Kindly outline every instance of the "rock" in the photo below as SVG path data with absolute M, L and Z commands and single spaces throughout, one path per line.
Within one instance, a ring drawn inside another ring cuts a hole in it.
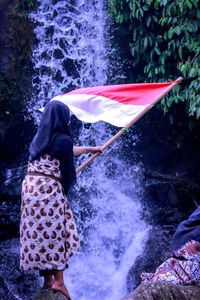
M 142 256 L 137 257 L 133 265 L 130 269 L 127 276 L 127 286 L 128 292 L 133 291 L 141 282 L 141 278 L 140 276 L 142 272 L 155 272 L 156 267 L 157 267 L 171 255 L 171 251 L 169 250 L 170 246 L 170 242 L 173 231 L 174 233 L 174 228 L 172 227 L 165 228 L 165 229 L 160 226 L 153 227 L 149 232 L 149 238 L 146 243 L 144 251 Z
M 0 241 L 8 239 L 19 236 L 20 209 L 21 198 L 20 196 L 21 192 L 21 182 L 25 175 L 26 169 L 26 165 L 22 166 L 13 166 L 8 168 L 5 164 L 0 164 L 1 171 L 0 172 L 0 187 L 1 185 L 0 194 Z
M 1 260 L 0 267 L 0 300 L 17 300 L 21 299 L 26 300 L 31 300 L 38 293 L 40 288 L 40 284 L 38 275 L 36 271 L 32 272 L 32 271 L 24 273 L 21 272 L 19 268 L 19 239 L 11 239 L 13 240 L 8 240 L 0 243 L 0 262 Z
M 59 49 L 55 49 L 53 53 L 54 58 L 59 59 L 65 58 L 64 57 L 64 55 L 62 51 L 58 48 Z
M 41 289 L 39 293 L 34 300 L 66 300 L 66 298 L 63 294 L 59 292 L 55 292 L 49 289 Z
M 199 300 L 200 298 L 200 288 L 195 286 L 180 286 L 162 282 L 157 282 L 142 284 L 133 292 L 128 295 L 124 298 L 121 300 L 158 300 L 156 299 L 163 300 Z
M 4 182 L 2 183 L 1 192 L 0 196 L 5 195 L 9 198 L 11 197 L 15 197 L 20 198 L 21 192 L 21 185 L 22 181 L 25 176 L 27 168 L 27 165 L 22 165 L 24 166 L 16 166 L 9 168 L 4 168 L 3 176 L 4 178 Z
M 32 61 L 33 31 L 33 23 L 29 17 L 29 13 L 38 1 L 2 0 L 0 2 L 0 44 L 2 45 L 0 48 L 0 110 L 1 114 L 0 127 L 0 163 L 5 162 L 9 163 L 21 158 L 21 153 L 27 150 L 21 151 L 26 148 L 33 135 L 35 124 L 29 119 L 28 121 L 28 102 L 27 100 L 31 98 L 32 88 L 31 76 L 32 72 Z
M 11 0 L 1 0 L 0 3 L 0 9 L 1 11 L 6 9 L 9 4 L 10 4 Z

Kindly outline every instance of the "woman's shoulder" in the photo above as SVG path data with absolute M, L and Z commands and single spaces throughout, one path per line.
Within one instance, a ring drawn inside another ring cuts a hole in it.
M 56 155 L 55 156 L 61 157 L 65 156 L 73 151 L 73 142 L 71 137 L 64 134 L 59 134 L 54 140 L 51 146 L 51 148 L 50 152 L 53 152 L 51 153 Z
M 54 142 L 58 144 L 62 144 L 63 146 L 65 145 L 69 145 L 67 144 L 72 145 L 73 145 L 73 142 L 71 136 L 61 133 L 62 134 L 57 135 L 54 140 Z

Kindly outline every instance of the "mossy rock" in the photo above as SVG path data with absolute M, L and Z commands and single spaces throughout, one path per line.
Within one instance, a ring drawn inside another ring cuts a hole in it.
M 156 299 L 163 300 L 199 300 L 200 298 L 200 288 L 195 286 L 185 286 L 175 285 L 167 283 L 161 282 L 154 282 L 152 283 L 141 284 L 136 290 L 121 300 L 158 300 Z
M 67 299 L 62 293 L 53 291 L 54 290 L 46 289 L 41 289 L 39 293 L 34 300 L 65 300 Z

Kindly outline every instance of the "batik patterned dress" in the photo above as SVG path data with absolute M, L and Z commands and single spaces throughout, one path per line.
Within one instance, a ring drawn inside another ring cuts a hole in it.
M 71 210 L 70 205 L 64 193 L 61 183 L 61 179 L 60 164 L 59 160 L 55 159 L 48 155 L 44 155 L 37 160 L 29 162 L 27 175 L 23 181 L 22 186 L 21 220 L 20 227 L 20 266 L 22 270 L 29 270 L 33 269 L 46 270 L 64 270 L 67 265 L 68 260 L 79 248 L 79 241 L 72 211 Z
M 163 263 L 157 268 L 155 273 L 142 273 L 141 275 L 143 283 L 158 281 L 163 281 L 174 284 L 181 285 L 193 285 L 200 286 L 200 243 L 192 239 L 179 249 L 173 253 L 173 257 L 170 258 Z

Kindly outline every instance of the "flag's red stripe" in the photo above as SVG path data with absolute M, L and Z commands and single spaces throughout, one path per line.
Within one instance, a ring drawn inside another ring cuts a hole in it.
M 164 92 L 166 88 L 170 86 L 174 82 L 168 82 L 166 83 L 151 83 L 137 84 L 113 85 L 83 88 L 78 89 L 72 91 L 66 94 L 86 94 L 99 95 L 125 104 L 146 105 L 151 104 Z

